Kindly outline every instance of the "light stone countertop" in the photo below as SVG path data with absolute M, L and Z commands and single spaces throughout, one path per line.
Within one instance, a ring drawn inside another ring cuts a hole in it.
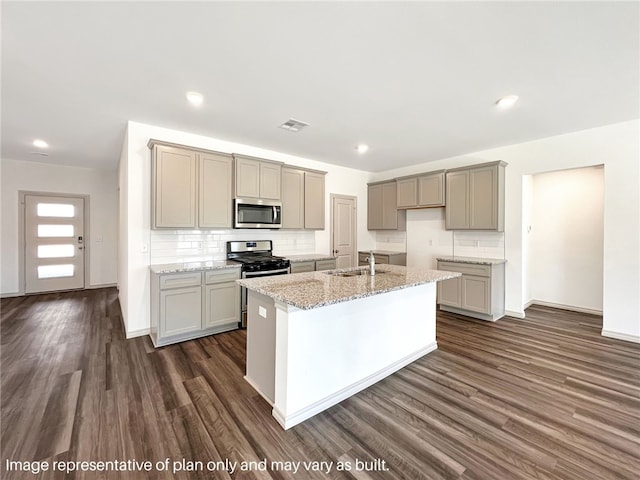
M 331 255 L 317 254 L 302 254 L 300 255 L 278 255 L 290 260 L 292 263 L 308 261 L 314 261 L 329 260 L 337 258 Z
M 213 261 L 202 261 L 178 263 L 168 264 L 150 265 L 151 272 L 158 274 L 176 273 L 203 270 L 228 269 L 231 268 L 240 268 L 241 264 L 237 262 L 222 260 L 215 260 Z
M 505 259 L 489 258 L 469 257 L 449 256 L 443 256 L 439 257 L 436 257 L 437 260 L 444 261 L 460 263 L 490 265 L 506 263 L 508 261 Z
M 375 255 L 386 255 L 390 256 L 395 255 L 406 255 L 406 252 L 393 251 L 385 250 L 375 250 L 374 248 L 373 253 Z M 367 253 L 367 254 L 371 252 L 371 250 L 359 250 L 359 253 Z
M 238 284 L 287 304 L 306 310 L 353 300 L 428 283 L 444 280 L 461 276 L 459 273 L 419 268 L 411 268 L 386 264 L 376 267 L 376 276 L 364 275 L 345 277 L 331 275 L 326 272 L 343 272 L 363 269 L 363 267 L 320 272 L 313 272 L 237 280 Z

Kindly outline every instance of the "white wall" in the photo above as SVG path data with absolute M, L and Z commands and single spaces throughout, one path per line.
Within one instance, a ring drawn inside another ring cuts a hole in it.
M 117 251 L 118 205 L 116 172 L 94 169 L 3 159 L 1 164 L 2 232 L 1 236 L 2 266 L 0 291 L 4 295 L 17 294 L 23 290 L 19 284 L 18 234 L 19 216 L 19 190 L 89 195 L 90 208 L 89 251 L 90 273 L 87 286 L 92 287 L 115 284 L 117 279 Z
M 601 312 L 603 293 L 603 224 L 604 176 L 603 167 L 590 167 L 533 175 L 532 217 L 530 239 L 530 282 L 531 294 L 534 301 Z
M 524 282 L 523 231 L 523 181 L 523 176 L 558 170 L 585 167 L 604 164 L 605 173 L 604 200 L 604 260 L 603 334 L 640 342 L 640 198 L 639 119 L 606 126 L 480 152 L 371 175 L 374 181 L 428 171 L 498 160 L 509 162 L 506 171 L 505 251 L 507 260 L 506 271 L 506 307 L 510 314 L 524 316 Z
M 122 154 L 119 177 L 122 182 L 120 196 L 121 201 L 126 204 L 127 218 L 121 218 L 123 239 L 127 246 L 120 249 L 127 254 L 126 260 L 120 257 L 120 263 L 127 265 L 126 294 L 119 293 L 128 337 L 145 333 L 149 327 L 149 266 L 151 262 L 151 253 L 142 251 L 142 245 L 158 245 L 159 239 L 155 232 L 152 239 L 150 227 L 150 195 L 151 173 L 150 151 L 147 145 L 150 138 L 194 147 L 229 153 L 237 153 L 280 161 L 290 164 L 328 172 L 325 181 L 326 196 L 325 201 L 325 230 L 313 232 L 315 249 L 319 253 L 328 253 L 330 249 L 330 193 L 356 196 L 358 204 L 358 248 L 369 249 L 375 246 L 375 238 L 366 228 L 366 213 L 367 183 L 371 174 L 367 172 L 341 167 L 241 144 L 129 121 L 126 142 L 126 153 Z M 288 233 L 274 232 L 280 238 Z M 161 260 L 162 255 L 153 256 Z
M 129 287 L 129 255 L 128 232 L 128 211 L 129 207 L 128 200 L 128 133 L 126 130 L 125 133 L 120 160 L 118 166 L 118 199 L 119 217 L 118 240 L 118 290 L 120 303 L 122 312 L 127 311 L 129 307 L 128 303 Z M 125 331 L 128 331 L 127 324 L 127 317 L 123 314 L 123 322 L 125 327 Z
M 533 213 L 533 175 L 523 175 L 522 184 L 522 248 L 523 262 L 522 275 L 523 279 L 522 292 L 522 296 L 525 308 L 532 303 L 533 298 L 531 290 L 531 277 L 530 268 L 533 262 L 531 251 L 531 229 Z

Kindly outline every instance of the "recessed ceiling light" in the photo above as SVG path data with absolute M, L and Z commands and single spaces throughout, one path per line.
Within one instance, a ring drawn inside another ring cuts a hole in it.
M 289 119 L 278 127 L 292 132 L 297 132 L 306 127 L 310 125 L 308 123 L 293 119 Z
M 496 106 L 501 109 L 506 109 L 510 108 L 517 102 L 519 97 L 516 95 L 508 95 L 501 98 L 496 101 Z
M 359 154 L 363 154 L 367 152 L 369 148 L 369 146 L 365 144 L 360 144 L 355 147 L 355 148 Z
M 39 139 L 37 139 L 33 141 L 33 145 L 39 148 L 47 148 L 48 146 L 47 142 L 44 141 Z
M 196 106 L 200 106 L 203 102 L 203 95 L 197 92 L 191 91 L 192 92 L 187 92 L 186 97 L 189 102 L 193 105 Z

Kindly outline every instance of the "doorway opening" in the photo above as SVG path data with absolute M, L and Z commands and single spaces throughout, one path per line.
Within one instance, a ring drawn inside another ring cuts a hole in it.
M 88 196 L 37 192 L 19 192 L 20 198 L 19 205 L 21 209 L 19 231 L 21 235 L 20 242 L 20 283 L 25 294 L 30 294 L 79 289 L 84 289 L 88 266 L 86 251 L 88 244 L 86 233 L 88 229 Z
M 603 304 L 604 212 L 604 166 L 596 166 L 528 175 L 523 178 L 523 253 L 525 266 L 524 289 L 525 308 L 534 304 L 598 315 L 602 315 Z

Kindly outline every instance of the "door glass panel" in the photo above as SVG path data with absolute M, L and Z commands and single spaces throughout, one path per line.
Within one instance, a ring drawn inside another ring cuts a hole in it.
M 61 245 L 39 245 L 37 249 L 38 258 L 52 258 L 69 257 L 73 257 L 75 253 L 75 249 L 74 245 L 70 244 L 63 244 Z
M 73 225 L 55 225 L 39 224 L 37 229 L 38 231 L 38 237 L 74 237 L 74 229 Z
M 37 203 L 37 215 L 40 217 L 65 217 L 69 218 L 74 217 L 75 213 L 75 209 L 73 205 L 69 204 Z
M 74 265 L 70 264 L 66 264 L 62 265 L 53 265 L 39 266 L 37 267 L 38 273 L 38 278 L 41 279 L 51 278 L 70 277 L 74 276 Z

